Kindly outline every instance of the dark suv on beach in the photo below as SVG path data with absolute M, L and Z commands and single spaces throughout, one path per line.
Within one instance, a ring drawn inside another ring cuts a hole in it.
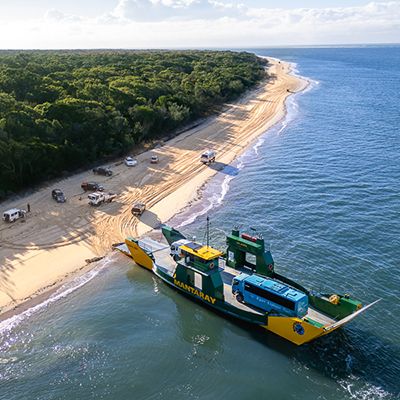
M 144 212 L 146 210 L 146 206 L 144 203 L 138 202 L 134 204 L 131 210 L 131 213 L 136 216 L 141 216 Z
M 53 199 L 58 203 L 62 203 L 66 202 L 66 199 L 64 193 L 59 189 L 54 189 L 51 194 Z
M 95 174 L 107 176 L 111 176 L 113 173 L 111 169 L 110 168 L 102 167 L 97 167 L 93 169 L 93 173 Z
M 84 182 L 81 184 L 81 188 L 85 191 L 94 191 L 92 192 L 99 191 L 104 191 L 104 187 L 101 185 L 95 182 Z

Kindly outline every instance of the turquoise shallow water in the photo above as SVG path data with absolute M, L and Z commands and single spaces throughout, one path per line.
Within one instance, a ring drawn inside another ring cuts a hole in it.
M 223 231 L 229 231 L 234 224 L 256 227 L 270 243 L 277 270 L 319 290 L 340 289 L 368 302 L 382 297 L 381 302 L 344 329 L 311 344 L 295 347 L 274 336 L 222 318 L 175 293 L 145 271 L 134 267 L 122 255 L 114 254 L 91 273 L 72 282 L 58 297 L 19 318 L 0 325 L 0 399 L 176 399 L 255 398 L 291 399 L 400 399 L 400 338 L 398 316 L 400 312 L 400 279 L 398 273 L 400 221 L 399 164 L 400 140 L 400 47 L 373 48 L 299 49 L 254 49 L 257 54 L 275 56 L 295 63 L 299 74 L 310 78 L 312 83 L 306 92 L 288 100 L 288 117 L 268 132 L 231 166 L 210 182 L 201 201 L 173 219 L 187 233 L 203 237 L 206 211 L 211 218 L 213 243 L 223 246 Z

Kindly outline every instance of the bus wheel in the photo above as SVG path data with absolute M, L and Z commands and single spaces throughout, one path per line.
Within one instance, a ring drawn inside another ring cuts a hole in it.
M 240 293 L 239 292 L 236 296 L 236 300 L 241 303 L 244 301 L 243 295 Z

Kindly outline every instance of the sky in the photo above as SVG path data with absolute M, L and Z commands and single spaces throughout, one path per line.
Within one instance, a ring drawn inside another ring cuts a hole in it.
M 301 45 L 327 45 L 377 43 L 400 43 L 400 0 L 377 0 L 373 1 L 357 0 L 278 0 L 76 0 L 0 0 L 0 49 L 52 49 L 85 48 L 223 48 L 258 47 Z

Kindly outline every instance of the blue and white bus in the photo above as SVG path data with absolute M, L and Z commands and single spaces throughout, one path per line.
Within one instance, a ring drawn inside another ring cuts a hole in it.
M 236 297 L 238 301 L 246 303 L 268 312 L 282 314 L 289 316 L 302 318 L 307 314 L 308 308 L 308 298 L 306 294 L 282 283 L 272 279 L 262 277 L 255 274 L 251 275 L 242 273 L 233 279 L 232 284 L 232 292 Z

